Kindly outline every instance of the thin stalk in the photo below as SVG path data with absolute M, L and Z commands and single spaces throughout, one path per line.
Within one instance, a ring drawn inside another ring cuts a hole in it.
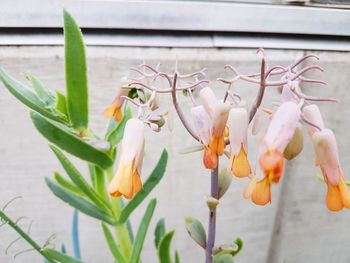
M 26 233 L 13 221 L 2 211 L 0 209 L 0 218 L 16 231 L 29 245 L 44 257 L 47 261 L 51 263 L 55 263 L 55 261 L 54 261 L 50 258 L 43 252 L 43 248 L 39 245 Z
M 211 263 L 213 262 L 213 258 L 212 251 L 215 244 L 216 226 L 216 207 L 212 207 L 214 208 L 209 208 L 209 215 L 208 236 L 208 240 L 206 252 L 206 263 Z M 218 169 L 219 163 L 216 169 L 211 170 L 211 197 L 218 199 Z

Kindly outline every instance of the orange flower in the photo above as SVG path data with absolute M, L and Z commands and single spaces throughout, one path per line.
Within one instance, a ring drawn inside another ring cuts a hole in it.
M 122 119 L 123 115 L 121 108 L 123 104 L 124 100 L 125 99 L 121 97 L 123 96 L 127 96 L 128 94 L 128 90 L 122 88 L 118 88 L 117 91 L 115 98 L 111 104 L 111 105 L 106 108 L 104 112 L 104 116 L 108 118 L 114 117 L 112 118 L 114 118 L 116 122 L 118 122 Z
M 328 187 L 326 198 L 326 204 L 329 210 L 334 211 L 339 211 L 345 207 L 350 209 L 350 191 L 345 182 L 343 172 L 340 165 L 337 146 L 335 137 L 333 132 L 329 129 L 322 129 L 321 131 L 317 131 L 313 134 L 312 138 L 316 154 L 317 164 L 321 169 Z
M 129 119 L 125 127 L 125 131 L 122 143 L 122 149 L 118 168 L 116 174 L 110 183 L 108 189 L 109 194 L 113 197 L 123 196 L 128 199 L 131 199 L 138 192 L 142 189 L 142 183 L 140 177 L 142 165 L 144 149 L 144 127 L 143 122 L 138 119 Z
M 234 108 L 230 110 L 228 121 L 229 131 L 229 137 L 231 149 L 231 156 L 228 168 L 235 176 L 240 177 L 245 177 L 250 175 L 251 171 L 250 165 L 247 156 L 247 138 L 249 119 L 248 111 L 244 108 Z

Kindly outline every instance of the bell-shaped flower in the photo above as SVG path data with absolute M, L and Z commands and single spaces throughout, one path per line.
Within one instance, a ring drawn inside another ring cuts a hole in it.
M 123 104 L 124 100 L 125 99 L 121 96 L 127 96 L 128 94 L 128 90 L 120 87 L 118 88 L 117 89 L 116 95 L 115 97 L 111 104 L 105 109 L 104 114 L 105 117 L 109 118 L 113 117 L 114 118 L 116 122 L 118 122 L 122 119 L 123 115 L 121 108 Z
M 140 178 L 143 158 L 144 152 L 144 125 L 142 121 L 138 119 L 130 119 L 126 124 L 122 143 L 122 147 L 121 152 L 118 169 L 116 174 L 110 183 L 108 189 L 109 194 L 113 197 L 123 196 L 128 199 L 131 199 L 136 193 L 140 191 L 142 187 L 142 183 Z
M 259 157 L 255 172 L 255 176 L 251 181 L 246 190 L 245 196 L 247 197 L 251 196 L 253 202 L 258 205 L 264 205 L 271 201 L 271 183 L 278 183 L 284 171 L 284 159 L 283 152 L 293 137 L 298 126 L 301 113 L 299 106 L 296 103 L 288 101 L 281 104 L 280 106 L 273 115 L 265 135 L 259 145 Z
M 326 199 L 326 203 L 329 210 L 334 211 L 339 211 L 345 207 L 350 209 L 350 191 L 347 187 L 344 178 L 343 172 L 340 166 L 337 145 L 335 137 L 333 132 L 329 129 L 323 129 L 314 133 L 312 138 L 318 163 L 321 169 L 327 184 L 328 189 Z
M 228 169 L 237 177 L 245 177 L 250 175 L 251 170 L 247 155 L 248 150 L 247 145 L 247 138 L 249 119 L 249 115 L 246 108 L 232 108 L 229 113 L 228 121 L 229 133 L 229 137 L 231 149 L 231 156 Z
M 212 156 L 219 156 L 223 154 L 226 146 L 225 139 L 226 125 L 229 113 L 230 107 L 229 103 L 226 103 L 218 101 L 216 106 L 212 120 L 211 135 L 209 146 L 211 152 L 210 152 Z M 217 164 L 216 166 L 211 169 L 216 168 Z
M 208 115 L 206 111 L 203 106 L 199 105 L 201 106 L 196 106 L 191 108 L 191 112 L 193 119 L 194 126 L 200 141 L 204 146 L 204 151 L 203 162 L 206 168 L 212 169 L 216 168 L 217 164 L 217 156 L 213 153 L 212 152 L 209 146 L 210 141 L 211 137 L 211 130 L 210 123 L 211 123 Z

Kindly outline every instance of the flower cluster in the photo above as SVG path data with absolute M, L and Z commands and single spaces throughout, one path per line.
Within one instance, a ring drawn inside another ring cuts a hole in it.
M 309 97 L 302 92 L 301 85 L 305 83 L 326 84 L 322 81 L 306 78 L 304 74 L 312 70 L 324 71 L 320 66 L 313 65 L 298 69 L 303 62 L 309 59 L 319 59 L 314 55 L 307 55 L 288 67 L 279 66 L 269 67 L 263 50 L 259 50 L 263 55 L 261 66 L 261 72 L 247 75 L 242 74 L 231 65 L 224 66 L 236 75 L 230 80 L 219 78 L 218 81 L 228 85 L 224 98 L 218 99 L 206 78 L 203 70 L 182 76 L 176 69 L 173 75 L 159 71 L 159 65 L 154 67 L 144 64 L 130 70 L 138 73 L 141 77 L 131 79 L 117 91 L 116 97 L 104 114 L 118 121 L 122 120 L 122 106 L 125 100 L 138 108 L 137 117 L 127 121 L 118 169 L 115 177 L 110 184 L 109 193 L 113 196 L 123 196 L 130 199 L 143 187 L 140 179 L 144 144 L 144 123 L 155 131 L 160 131 L 164 125 L 166 116 L 170 128 L 172 121 L 173 111 L 176 111 L 184 127 L 202 146 L 197 148 L 203 150 L 203 164 L 207 169 L 217 170 L 220 156 L 225 156 L 229 159 L 227 170 L 238 178 L 248 178 L 249 182 L 242 195 L 258 205 L 264 205 L 271 202 L 271 185 L 279 183 L 284 171 L 285 161 L 293 159 L 302 151 L 304 143 L 302 126 L 306 127 L 310 138 L 314 146 L 316 165 L 320 167 L 328 188 L 326 200 L 327 207 L 332 211 L 337 211 L 345 207 L 350 209 L 350 192 L 346 185 L 343 172 L 340 166 L 335 136 L 331 130 L 325 127 L 317 102 L 336 102 L 336 99 Z M 259 85 L 259 92 L 251 107 L 237 94 L 230 89 L 238 79 Z M 260 107 L 267 87 L 282 89 L 281 96 L 271 109 Z M 251 125 L 253 135 L 258 136 L 258 155 L 254 168 L 248 158 L 248 137 Z M 177 94 L 180 91 L 191 98 L 192 105 L 189 116 L 183 112 L 177 100 Z M 164 109 L 158 105 L 157 94 L 171 93 L 172 106 Z M 262 114 L 267 114 L 269 122 L 264 130 L 260 125 Z M 164 78 L 169 87 L 158 87 L 154 85 L 159 78 Z

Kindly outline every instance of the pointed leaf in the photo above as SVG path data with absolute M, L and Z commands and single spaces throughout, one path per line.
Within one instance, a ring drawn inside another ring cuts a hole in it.
M 58 91 L 56 91 L 56 93 L 55 106 L 56 110 L 60 112 L 66 116 L 68 116 L 68 114 L 66 98 L 63 94 Z
M 48 89 L 46 89 L 39 79 L 31 75 L 27 75 L 27 79 L 30 81 L 31 81 L 32 86 L 40 100 L 43 101 L 46 106 L 51 107 L 53 108 L 55 105 L 55 98 Z
M 155 230 L 154 236 L 154 240 L 156 248 L 158 248 L 159 243 L 161 239 L 162 239 L 166 232 L 165 226 L 165 222 L 164 218 L 161 218 L 157 223 Z
M 62 149 L 74 155 L 79 158 L 98 165 L 103 168 L 108 168 L 114 163 L 110 156 L 106 153 L 97 149 L 80 139 L 77 135 L 73 134 L 70 130 L 63 125 L 49 120 L 46 118 L 34 112 L 31 112 L 31 117 L 33 122 L 35 126 L 42 135 L 48 140 L 58 146 Z
M 178 251 L 175 251 L 175 263 L 180 263 L 180 259 Z
M 51 180 L 49 178 L 45 178 L 46 182 L 48 186 L 54 194 L 55 195 L 62 200 L 83 213 L 92 217 L 98 219 L 112 225 L 116 224 L 115 223 L 115 221 L 108 215 L 97 207 L 93 205 L 93 204 L 78 196 L 57 185 Z
M 194 218 L 189 217 L 185 218 L 185 224 L 187 231 L 192 239 L 199 245 L 204 249 L 206 249 L 207 243 L 206 237 L 206 233 L 204 228 L 201 222 Z
M 107 212 L 107 213 L 111 211 L 109 204 L 97 194 L 93 188 L 86 182 L 84 178 L 76 168 L 60 150 L 56 147 L 52 145 L 50 145 L 51 150 L 52 149 L 56 156 L 58 158 L 64 169 L 74 184 L 93 202 L 100 208 Z
M 86 195 L 77 187 L 72 183 L 64 178 L 57 172 L 55 172 L 54 175 L 54 177 L 56 181 L 59 185 L 67 190 L 76 194 L 82 197 L 86 198 Z
M 0 68 L 0 78 L 4 84 L 7 89 L 20 101 L 31 109 L 37 112 L 50 119 L 61 122 L 65 122 L 61 115 L 49 110 L 44 103 L 38 97 L 35 93 L 25 86 L 8 75 L 4 70 Z
M 170 231 L 172 232 L 167 233 L 161 240 L 158 247 L 158 254 L 159 262 L 162 263 L 172 263 L 172 261 L 170 253 L 170 248 L 171 242 L 175 232 L 174 231 Z
M 82 34 L 80 29 L 71 15 L 64 9 L 64 35 L 65 57 L 66 88 L 67 100 L 67 105 L 69 118 L 73 126 L 78 130 L 87 128 L 88 124 L 88 94 L 87 71 L 85 51 L 85 47 Z
M 81 259 L 80 247 L 79 236 L 79 230 L 78 215 L 78 211 L 76 208 L 74 211 L 72 226 L 72 237 L 73 249 L 74 257 L 78 259 Z
M 107 241 L 108 246 L 116 262 L 121 263 L 127 263 L 114 239 L 113 236 L 108 227 L 106 224 L 102 223 L 102 227 L 105 237 Z
M 65 254 L 60 252 L 53 249 L 47 248 L 43 248 L 43 253 L 53 260 L 55 260 L 62 263 L 83 263 L 83 261 L 76 259 Z
M 220 172 L 218 176 L 218 195 L 219 199 L 225 194 L 229 187 L 232 181 L 233 176 L 230 173 L 227 169 L 228 168 L 223 168 Z
M 238 246 L 238 250 L 237 250 L 230 254 L 233 256 L 237 255 L 243 248 L 243 241 L 239 238 L 235 238 L 237 239 L 233 242 Z
M 142 219 L 141 219 L 139 227 L 134 241 L 130 259 L 130 263 L 135 263 L 139 262 L 140 256 L 144 242 L 150 222 L 154 212 L 156 205 L 156 199 L 152 199 L 148 205 L 145 213 Z
M 164 175 L 167 163 L 168 155 L 166 150 L 163 150 L 163 151 L 159 160 L 156 166 L 146 181 L 143 186 L 143 189 L 139 191 L 131 201 L 129 201 L 123 209 L 120 215 L 119 220 L 120 223 L 124 223 L 132 212 L 148 195 L 159 182 L 162 178 Z

